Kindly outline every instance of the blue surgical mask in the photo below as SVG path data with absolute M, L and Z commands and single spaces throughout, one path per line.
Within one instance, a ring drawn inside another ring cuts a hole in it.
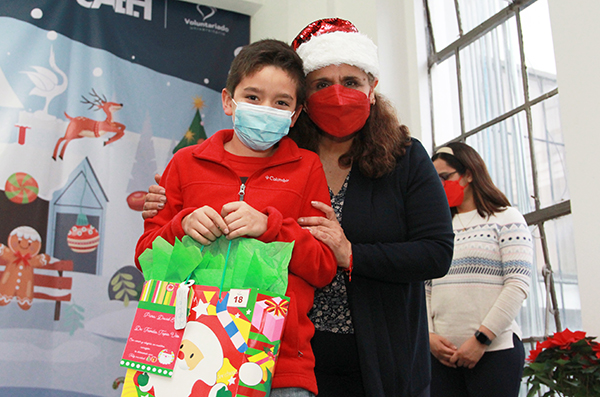
M 291 123 L 291 119 L 294 113 L 289 111 L 274 108 L 265 106 L 251 104 L 244 102 L 238 103 L 233 101 L 236 105 L 234 121 L 234 129 L 236 134 L 242 143 L 253 150 L 260 151 L 264 151 L 270 148 L 288 134 Z

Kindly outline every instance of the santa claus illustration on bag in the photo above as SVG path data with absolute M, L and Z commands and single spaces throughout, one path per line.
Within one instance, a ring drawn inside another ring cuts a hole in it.
M 14 229 L 10 234 L 8 240 L 8 247 L 0 243 L 0 265 L 5 265 L 6 267 L 0 278 L 0 305 L 3 306 L 11 302 L 15 296 L 20 309 L 27 310 L 32 306 L 33 296 L 34 277 L 33 268 L 39 268 L 47 265 L 50 260 L 50 256 L 46 254 L 38 254 L 41 249 L 42 241 L 38 232 L 34 229 L 28 226 L 21 226 Z
M 176 387 L 177 395 L 189 396 L 194 389 L 194 394 L 211 397 L 216 397 L 219 390 L 228 388 L 222 383 L 217 383 L 217 374 L 223 365 L 224 353 L 218 338 L 208 326 L 199 322 L 191 321 L 187 323 L 177 358 L 176 365 L 171 378 L 153 374 L 137 373 L 136 382 L 141 391 L 152 394 L 156 397 L 167 397 L 172 396 L 174 387 Z

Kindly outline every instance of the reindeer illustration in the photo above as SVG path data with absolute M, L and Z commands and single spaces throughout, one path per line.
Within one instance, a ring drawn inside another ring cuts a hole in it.
M 59 157 L 63 159 L 66 147 L 71 140 L 86 137 L 92 137 L 97 138 L 107 133 L 112 132 L 116 134 L 104 142 L 104 146 L 113 142 L 123 137 L 126 126 L 124 124 L 113 121 L 112 117 L 114 112 L 122 108 L 123 104 L 112 102 L 108 102 L 105 97 L 98 95 L 93 88 L 90 94 L 93 99 L 91 101 L 82 95 L 82 103 L 91 105 L 88 109 L 103 110 L 106 115 L 106 119 L 102 121 L 98 121 L 85 117 L 79 116 L 74 118 L 64 112 L 65 116 L 70 120 L 64 136 L 58 139 L 54 151 L 52 159 L 56 160 L 57 153 L 61 143 L 64 141 Z

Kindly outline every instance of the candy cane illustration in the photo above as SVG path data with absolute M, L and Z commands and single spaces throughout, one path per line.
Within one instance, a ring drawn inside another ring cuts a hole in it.
M 238 351 L 244 353 L 248 348 L 248 347 L 243 337 L 235 324 L 232 320 L 227 310 L 227 304 L 229 293 L 228 293 L 217 303 L 216 307 L 217 317 L 229 336 L 232 342 Z

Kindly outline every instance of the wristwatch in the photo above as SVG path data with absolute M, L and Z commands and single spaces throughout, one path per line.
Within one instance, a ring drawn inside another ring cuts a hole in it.
M 487 346 L 489 346 L 492 342 L 486 334 L 478 330 L 474 334 L 478 342 Z

